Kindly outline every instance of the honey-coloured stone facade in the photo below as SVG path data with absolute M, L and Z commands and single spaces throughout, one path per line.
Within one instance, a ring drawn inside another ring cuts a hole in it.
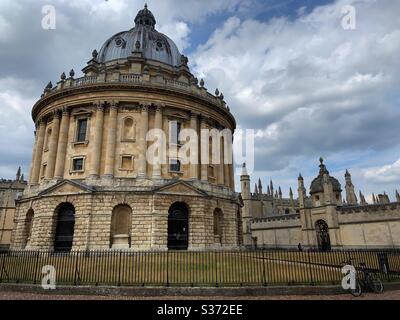
M 135 250 L 195 249 L 214 248 L 236 248 L 241 242 L 240 204 L 234 189 L 233 163 L 225 160 L 232 157 L 231 149 L 222 147 L 230 138 L 220 136 L 201 139 L 201 129 L 235 132 L 236 121 L 218 90 L 214 96 L 191 74 L 187 64 L 188 59 L 175 50 L 173 43 L 155 30 L 155 22 L 148 25 L 142 15 L 150 15 L 148 8 L 139 12 L 135 28 L 121 35 L 109 39 L 98 54 L 95 49 L 92 59 L 83 70 L 84 76 L 76 79 L 73 70 L 68 78 L 63 74 L 55 87 L 50 82 L 39 101 L 33 106 L 32 115 L 36 128 L 29 184 L 17 206 L 12 244 L 13 249 L 32 249 L 59 250 L 121 248 Z M 185 163 L 178 154 L 165 153 L 166 162 L 148 162 L 146 152 L 154 142 L 147 134 L 154 128 L 165 132 L 167 150 L 173 146 L 175 151 L 183 148 L 185 141 L 176 140 L 178 126 L 180 130 L 189 129 L 196 133 L 195 147 L 188 152 L 198 161 Z M 201 151 L 215 144 L 221 149 L 219 162 L 211 163 L 202 160 Z M 136 40 L 139 31 L 152 36 L 148 39 Z M 215 219 L 217 212 L 221 219 Z

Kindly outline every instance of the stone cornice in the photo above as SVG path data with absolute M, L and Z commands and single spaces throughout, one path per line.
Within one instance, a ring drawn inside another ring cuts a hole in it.
M 160 93 L 169 96 L 189 98 L 202 104 L 214 111 L 219 113 L 223 116 L 228 118 L 234 129 L 236 126 L 236 122 L 232 114 L 226 109 L 213 103 L 207 99 L 199 95 L 187 91 L 174 88 L 170 88 L 161 86 L 157 86 L 153 84 L 149 85 L 145 85 L 142 83 L 123 83 L 119 82 L 115 83 L 105 82 L 107 83 L 97 83 L 76 87 L 67 88 L 55 91 L 50 93 L 46 96 L 37 101 L 32 110 L 32 117 L 35 121 L 39 113 L 40 109 L 53 102 L 63 98 L 86 93 L 110 91 L 132 91 L 133 87 L 138 92 L 148 92 L 160 94 Z

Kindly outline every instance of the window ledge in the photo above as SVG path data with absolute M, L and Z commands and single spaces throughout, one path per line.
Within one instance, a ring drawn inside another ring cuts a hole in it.
M 68 173 L 73 174 L 80 174 L 84 173 L 84 170 L 74 170 L 76 171 L 71 171 Z
M 73 147 L 74 146 L 83 145 L 87 146 L 89 142 L 88 140 L 84 141 L 81 141 L 77 142 L 79 141 L 72 142 Z
M 170 142 L 169 145 L 169 146 L 174 147 L 178 147 L 179 148 L 183 146 L 183 143 L 179 142 L 181 143 L 174 143 Z

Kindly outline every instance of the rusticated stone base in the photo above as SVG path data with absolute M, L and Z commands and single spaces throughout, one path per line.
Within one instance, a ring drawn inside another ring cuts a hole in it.
M 212 249 L 216 247 L 214 232 L 214 221 L 213 214 L 216 207 L 223 211 L 221 243 L 216 245 L 220 248 L 229 249 L 238 247 L 239 228 L 238 214 L 239 206 L 237 201 L 234 197 L 207 195 L 187 189 L 188 185 L 182 185 L 179 190 L 183 193 L 179 195 L 176 189 L 157 191 L 152 190 L 136 191 L 121 191 L 117 189 L 113 191 L 76 190 L 69 185 L 65 187 L 65 181 L 46 193 L 22 199 L 17 205 L 16 224 L 13 236 L 12 249 L 53 250 L 57 221 L 57 208 L 64 203 L 71 203 L 75 209 L 75 224 L 72 250 L 93 249 L 111 249 L 111 232 L 112 213 L 115 207 L 122 204 L 129 206 L 132 210 L 130 232 L 132 250 L 166 250 L 168 238 L 168 213 L 170 206 L 176 202 L 184 202 L 189 210 L 189 238 L 188 249 L 192 250 L 203 249 Z M 29 209 L 33 209 L 34 215 L 31 230 L 27 230 L 26 215 Z

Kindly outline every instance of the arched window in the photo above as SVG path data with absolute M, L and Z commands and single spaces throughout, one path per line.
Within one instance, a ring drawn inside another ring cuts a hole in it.
M 72 249 L 74 233 L 75 219 L 75 210 L 74 206 L 70 203 L 64 203 L 59 205 L 56 211 L 57 218 L 55 238 L 54 245 L 54 251 L 69 251 Z
M 112 213 L 111 226 L 111 239 L 110 243 L 112 248 L 122 249 L 125 248 L 130 248 L 131 243 L 130 239 L 131 228 L 132 210 L 130 206 L 126 205 L 119 205 L 114 208 Z
M 136 138 L 136 124 L 133 118 L 128 117 L 126 118 L 125 118 L 123 122 L 122 133 L 122 140 L 127 141 L 134 141 Z
M 24 240 L 23 246 L 25 247 L 29 246 L 30 241 L 31 237 L 33 221 L 34 216 L 34 212 L 32 208 L 28 210 L 28 211 L 25 218 L 24 231 Z
M 214 211 L 213 217 L 214 223 L 214 243 L 222 244 L 223 230 L 223 214 L 221 209 L 217 208 Z

